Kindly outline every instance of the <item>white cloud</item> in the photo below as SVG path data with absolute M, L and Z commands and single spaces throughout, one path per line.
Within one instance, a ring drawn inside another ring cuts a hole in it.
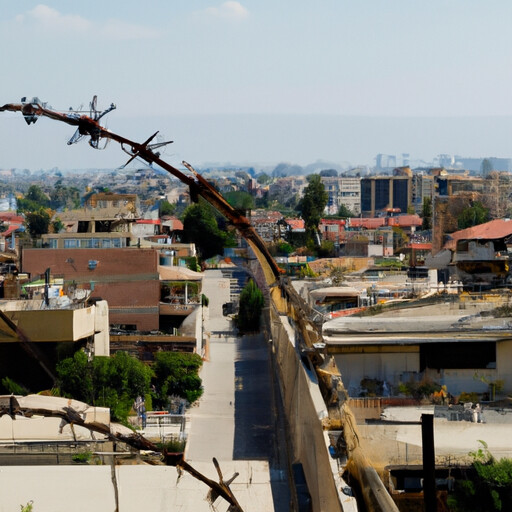
M 60 31 L 64 31 L 62 30 L 73 32 L 77 31 L 82 32 L 89 30 L 91 27 L 91 23 L 83 17 L 76 15 L 65 15 L 54 9 L 43 4 L 39 4 L 33 9 L 27 12 L 27 15 L 22 18 L 23 21 L 30 20 L 35 22 L 45 29 Z
M 236 1 L 226 1 L 218 7 L 213 7 L 206 9 L 206 13 L 210 15 L 215 17 L 233 20 L 241 20 L 247 18 L 249 15 L 249 11 L 238 2 Z
M 93 22 L 81 16 L 72 14 L 63 14 L 55 9 L 43 4 L 39 4 L 33 9 L 23 14 L 18 15 L 15 19 L 18 24 L 22 26 L 31 28 L 35 27 L 51 33 L 57 35 L 64 33 L 70 33 L 99 37 L 112 40 L 120 40 L 149 39 L 158 37 L 159 32 L 149 27 L 128 23 L 121 20 L 115 19 L 108 20 L 104 22 Z

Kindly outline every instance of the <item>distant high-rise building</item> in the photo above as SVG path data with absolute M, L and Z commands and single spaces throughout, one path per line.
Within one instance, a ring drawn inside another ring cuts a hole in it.
M 399 209 L 402 213 L 406 213 L 410 205 L 412 205 L 412 176 L 378 176 L 362 178 L 361 183 L 361 209 L 363 216 L 367 216 L 371 217 L 390 208 Z
M 457 156 L 455 158 L 457 163 L 463 168 L 477 173 L 481 172 L 482 168 L 482 163 L 485 158 L 468 158 Z M 493 170 L 511 172 L 512 170 L 512 158 L 506 158 L 488 157 L 487 159 L 490 163 Z
M 379 170 L 392 169 L 396 167 L 396 156 L 394 155 L 378 154 L 376 157 L 376 169 Z

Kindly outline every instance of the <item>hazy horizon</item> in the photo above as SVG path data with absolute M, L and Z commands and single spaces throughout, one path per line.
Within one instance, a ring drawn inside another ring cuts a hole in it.
M 403 153 L 409 153 L 411 162 L 431 162 L 438 154 L 447 154 L 470 158 L 499 157 L 512 159 L 512 116 L 421 117 L 347 116 L 317 114 L 223 114 L 131 117 L 115 110 L 106 118 L 107 126 L 113 131 L 137 141 L 142 141 L 157 130 L 165 140 L 174 140 L 162 157 L 171 164 L 178 165 L 184 160 L 199 168 L 209 164 L 268 167 L 284 162 L 304 166 L 321 160 L 348 167 L 361 165 L 374 166 L 377 153 L 396 155 L 397 165 L 401 165 Z M 57 168 L 61 169 L 116 168 L 125 163 L 128 158 L 117 143 L 111 142 L 103 152 L 91 149 L 85 140 L 76 145 L 67 146 L 66 142 L 74 131 L 72 127 L 47 119 L 40 119 L 35 125 L 27 126 L 20 114 L 2 114 L 0 118 L 0 138 L 4 142 L 0 156 L 0 168 L 15 168 L 32 170 Z M 140 161 L 132 165 L 140 167 Z

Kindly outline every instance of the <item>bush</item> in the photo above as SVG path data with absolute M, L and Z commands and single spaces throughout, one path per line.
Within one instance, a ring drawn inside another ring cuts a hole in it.
M 250 279 L 240 294 L 240 302 L 238 315 L 236 315 L 235 320 L 236 325 L 240 332 L 254 332 L 259 331 L 260 325 L 260 318 L 262 309 L 264 305 L 264 301 L 263 294 L 252 279 Z
M 72 455 L 72 461 L 76 463 L 80 463 L 83 464 L 88 463 L 91 459 L 92 455 L 92 451 L 86 451 L 82 452 L 76 453 Z
M 176 395 L 185 399 L 191 404 L 195 401 L 203 394 L 202 381 L 197 373 L 202 364 L 202 358 L 197 354 L 170 352 L 159 352 L 155 354 L 154 369 L 155 373 L 156 389 L 155 404 L 167 410 L 169 403 L 169 396 Z
M 88 361 L 87 355 L 82 351 L 77 351 L 72 358 L 63 359 L 57 366 L 58 384 L 63 395 L 97 406 L 110 408 L 112 419 L 126 424 L 133 403 L 137 396 L 144 396 L 150 393 L 150 386 L 153 373 L 151 369 L 140 361 L 124 352 L 118 352 L 112 357 L 95 357 L 92 361 Z
M 449 509 L 456 512 L 489 511 L 507 511 L 512 510 L 512 459 L 504 458 L 497 460 L 491 455 L 484 441 L 480 441 L 481 447 L 476 451 L 469 454 L 473 459 L 473 463 L 466 473 L 465 478 L 455 481 L 455 492 L 447 498 Z

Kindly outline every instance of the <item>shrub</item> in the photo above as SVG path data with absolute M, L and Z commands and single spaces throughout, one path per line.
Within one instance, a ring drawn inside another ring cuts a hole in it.
M 236 327 L 242 332 L 248 332 L 259 331 L 261 313 L 264 303 L 263 294 L 254 281 L 250 278 L 240 295 L 239 313 L 235 318 Z

